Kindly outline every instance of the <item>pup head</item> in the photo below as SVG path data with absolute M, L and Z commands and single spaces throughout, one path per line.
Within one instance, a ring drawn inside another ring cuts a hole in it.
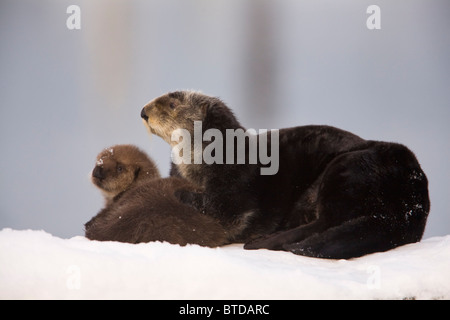
M 107 201 L 112 199 L 120 193 L 126 190 L 140 182 L 149 179 L 156 179 L 160 177 L 157 167 L 151 159 L 143 152 L 136 147 L 131 145 L 118 145 L 104 149 L 97 157 L 96 164 L 92 172 L 92 183 L 99 188 Z

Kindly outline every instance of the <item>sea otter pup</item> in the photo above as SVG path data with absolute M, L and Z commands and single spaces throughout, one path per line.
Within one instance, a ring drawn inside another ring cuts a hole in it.
M 196 244 L 212 247 L 228 244 L 227 233 L 219 223 L 211 217 L 201 214 L 191 207 L 179 202 L 173 193 L 179 188 L 194 191 L 198 190 L 184 179 L 175 177 L 167 178 L 160 178 L 159 172 L 152 160 L 143 152 L 131 145 L 118 145 L 106 149 L 98 155 L 96 165 L 92 173 L 92 182 L 103 192 L 107 205 L 93 218 L 85 224 L 85 231 L 86 237 L 92 240 L 109 241 L 116 241 L 134 243 L 157 241 L 166 241 L 173 244 Z
M 117 145 L 104 149 L 97 157 L 96 165 L 92 172 L 91 179 L 94 185 L 98 187 L 102 193 L 105 199 L 106 206 L 113 202 L 114 198 L 131 187 L 143 181 L 160 178 L 159 171 L 153 161 L 143 152 L 137 147 L 130 145 Z
M 260 175 L 261 163 L 252 164 L 182 163 L 177 166 L 178 172 L 184 177 L 203 189 L 202 194 L 187 190 L 177 191 L 177 198 L 218 219 L 229 228 L 234 240 L 246 242 L 245 249 L 266 248 L 276 250 L 285 250 L 302 255 L 335 259 L 356 257 L 375 252 L 384 251 L 404 244 L 421 241 L 430 207 L 427 179 L 413 153 L 401 144 L 365 140 L 351 133 L 329 126 L 301 126 L 279 130 L 279 171 L 273 175 Z M 193 134 L 195 121 L 201 121 L 203 133 L 210 129 L 219 130 L 224 136 L 227 129 L 244 129 L 230 110 L 220 99 L 189 91 L 179 91 L 166 94 L 151 101 L 142 109 L 141 116 L 151 132 L 161 137 L 173 146 L 172 135 L 175 129 L 184 129 Z M 207 139 L 202 139 L 200 152 L 204 152 L 209 144 Z M 192 153 L 199 152 L 192 145 Z M 224 154 L 231 151 L 223 148 Z

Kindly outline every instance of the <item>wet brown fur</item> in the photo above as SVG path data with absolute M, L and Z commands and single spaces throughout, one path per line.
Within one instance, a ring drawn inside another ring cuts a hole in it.
M 106 205 L 98 214 L 85 224 L 86 237 L 93 240 L 135 243 L 155 241 L 166 241 L 170 243 L 182 245 L 191 244 L 213 247 L 220 246 L 228 243 L 228 235 L 224 228 L 213 218 L 203 215 L 193 208 L 179 202 L 173 193 L 179 188 L 197 191 L 188 181 L 179 177 L 161 178 L 155 165 L 147 155 L 134 146 L 126 145 L 119 145 L 106 149 L 98 155 L 92 178 L 93 183 L 101 190 L 105 197 Z M 123 167 L 118 171 L 119 166 Z M 99 168 L 103 169 L 99 173 Z

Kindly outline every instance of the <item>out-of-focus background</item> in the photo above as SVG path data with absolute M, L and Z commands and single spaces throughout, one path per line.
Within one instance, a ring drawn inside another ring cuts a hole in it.
M 0 228 L 41 229 L 61 237 L 84 235 L 83 224 L 101 209 L 103 202 L 100 192 L 91 185 L 89 178 L 97 154 L 105 147 L 120 143 L 133 143 L 147 151 L 157 162 L 163 175 L 168 175 L 171 149 L 159 137 L 149 137 L 140 119 L 141 108 L 150 100 L 168 91 L 179 89 L 195 89 L 221 98 L 233 109 L 243 125 L 249 128 L 268 129 L 310 124 L 327 124 L 351 131 L 367 139 L 383 140 L 404 143 L 414 151 L 429 179 L 432 206 L 425 237 L 450 234 L 450 147 L 450 2 L 446 0 L 400 0 L 396 1 L 334 0 L 149 0 L 72 0 L 1 0 L 0 9 Z M 365 9 L 373 3 L 381 8 L 381 30 L 369 30 L 365 23 L 370 16 Z M 81 29 L 69 30 L 66 25 L 68 6 L 74 4 L 81 8 Z

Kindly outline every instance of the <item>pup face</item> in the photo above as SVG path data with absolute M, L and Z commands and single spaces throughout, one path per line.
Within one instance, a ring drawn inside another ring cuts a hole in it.
M 142 152 L 136 147 L 129 145 L 118 145 L 103 150 L 97 157 L 96 164 L 92 172 L 92 183 L 100 189 L 107 200 L 114 198 L 115 196 L 131 187 L 135 183 L 141 180 L 148 179 L 155 179 L 160 177 L 158 170 L 152 161 L 148 158 L 146 154 Z
M 190 91 L 179 91 L 166 94 L 151 101 L 142 109 L 141 116 L 145 124 L 151 133 L 158 135 L 170 144 L 172 144 L 171 137 L 173 131 L 177 129 L 185 129 L 192 133 L 194 128 L 194 121 L 203 121 L 212 98 L 196 92 Z
M 134 181 L 136 177 L 136 170 L 137 168 L 132 165 L 119 162 L 114 156 L 114 148 L 105 149 L 105 150 L 97 156 L 97 161 L 92 173 L 92 181 L 104 194 L 106 198 L 112 198 L 129 187 Z

